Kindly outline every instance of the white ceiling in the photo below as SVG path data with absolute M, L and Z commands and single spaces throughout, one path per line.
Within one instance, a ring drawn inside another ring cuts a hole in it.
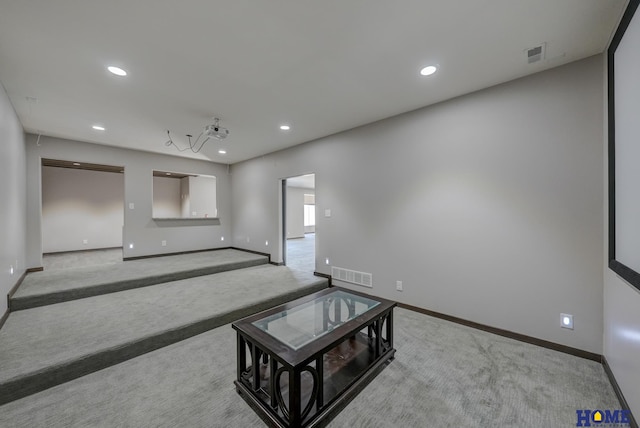
M 96 143 L 230 163 L 234 163 L 351 128 L 603 52 L 628 0 L 321 0 L 181 0 L 0 0 L 0 78 L 26 131 Z M 231 134 L 225 141 L 209 140 L 199 155 L 165 146 L 167 128 L 178 145 L 186 146 L 185 134 L 198 134 L 216 115 Z M 547 47 L 547 60 L 528 66 L 524 50 L 545 42 Z M 439 64 L 439 71 L 431 77 L 419 76 L 419 69 L 428 64 Z M 128 71 L 128 77 L 116 77 L 105 70 L 108 65 L 117 65 Z M 93 131 L 92 124 L 103 124 L 107 131 Z M 278 130 L 283 122 L 292 125 L 288 132 Z M 221 147 L 229 152 L 223 156 L 217 153 Z

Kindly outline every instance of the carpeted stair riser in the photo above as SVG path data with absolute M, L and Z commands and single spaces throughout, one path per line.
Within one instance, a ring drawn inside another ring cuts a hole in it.
M 188 270 L 153 276 L 149 276 L 136 279 L 130 279 L 61 291 L 53 292 L 47 294 L 19 297 L 13 297 L 10 301 L 10 307 L 11 311 L 15 311 L 27 309 L 74 300 L 105 294 L 138 288 L 184 279 L 207 275 L 255 266 L 268 263 L 266 256 L 264 259 L 250 260 L 239 262 L 227 263 L 227 264 Z
M 327 282 L 320 282 L 312 287 L 305 288 L 264 300 L 257 304 L 239 308 L 224 314 L 220 314 L 179 327 L 92 354 L 30 374 L 11 379 L 0 384 L 0 405 L 19 399 L 116 364 L 208 331 L 239 319 L 284 303 L 323 289 L 327 287 Z

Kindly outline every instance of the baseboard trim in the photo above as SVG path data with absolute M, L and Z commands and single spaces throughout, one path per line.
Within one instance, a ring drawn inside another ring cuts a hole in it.
M 268 257 L 268 261 L 270 264 L 274 264 L 278 262 L 274 262 L 272 263 L 271 259 L 271 255 L 272 254 L 263 252 L 252 250 L 236 247 L 230 247 L 228 248 L 233 249 L 250 253 L 264 256 Z
M 103 250 L 114 250 L 119 249 L 123 249 L 122 245 L 117 247 L 108 247 L 100 248 L 82 249 L 76 250 L 58 251 L 43 253 L 43 256 L 52 255 L 72 254 L 85 252 L 89 252 Z
M 329 287 L 332 287 L 332 277 L 330 274 L 326 274 L 315 271 L 314 271 L 313 275 L 325 278 L 329 281 L 328 282 Z
M 192 250 L 179 252 L 156 254 L 140 256 L 127 257 L 123 257 L 123 261 L 128 261 L 144 259 L 161 257 L 168 256 L 172 256 L 190 254 L 204 252 L 223 250 L 229 249 L 233 249 L 233 247 L 223 247 L 219 248 L 215 248 L 198 250 Z
M 29 268 L 26 270 L 26 274 L 27 273 L 39 272 L 44 271 L 44 267 L 40 266 L 42 267 Z
M 605 356 L 603 355 L 601 358 L 601 362 L 604 370 L 610 382 L 619 401 L 621 405 L 622 409 L 629 411 L 630 416 L 630 420 L 629 424 L 630 428 L 639 428 L 638 424 L 632 413 L 630 408 L 614 375 L 611 369 Z
M 269 264 L 276 266 L 283 266 L 286 264 L 283 262 L 274 262 L 270 261 Z
M 14 285 L 9 292 L 7 297 L 10 299 L 17 291 L 20 285 L 21 285 L 29 271 L 27 270 L 22 274 Z
M 0 328 L 1 330 L 3 326 L 9 316 L 10 312 L 10 310 L 8 307 L 3 315 L 0 319 Z
M 404 308 L 410 310 L 470 327 L 498 335 L 550 349 L 601 363 L 602 355 L 556 343 L 494 327 L 452 316 L 429 310 L 402 303 L 398 303 L 398 307 Z
M 28 271 L 25 271 L 18 279 L 7 295 L 7 308 L 5 312 L 0 319 L 0 330 L 8 318 L 11 311 L 11 300 L 12 296 L 16 293 L 19 287 L 22 283 L 27 274 Z
M 8 317 L 11 310 L 11 299 L 18 289 L 24 280 L 29 270 L 26 270 L 18 279 L 7 295 L 7 310 L 3 316 L 0 320 L 0 329 Z

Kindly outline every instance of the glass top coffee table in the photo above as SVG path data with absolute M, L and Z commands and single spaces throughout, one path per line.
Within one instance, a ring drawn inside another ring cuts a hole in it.
M 270 427 L 313 427 L 322 426 L 335 416 L 394 356 L 393 339 L 393 314 L 394 302 L 349 290 L 333 287 L 249 317 L 232 324 L 237 333 L 237 378 L 235 383 L 237 391 Z

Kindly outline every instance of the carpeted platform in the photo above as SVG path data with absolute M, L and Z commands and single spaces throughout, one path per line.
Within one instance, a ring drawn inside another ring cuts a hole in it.
M 267 264 L 259 266 L 160 284 L 19 311 L 11 313 L 0 333 L 0 403 L 5 403 L 112 365 L 203 332 L 248 315 L 325 288 L 328 284 L 327 280 L 304 272 Z
M 15 311 L 136 288 L 177 280 L 264 264 L 268 263 L 268 257 L 244 251 L 232 249 L 225 249 L 170 256 L 157 257 L 96 266 L 36 272 L 28 274 L 19 288 L 10 301 L 11 310 Z
M 576 426 L 576 409 L 619 409 L 620 405 L 599 363 L 513 340 L 402 309 L 396 309 L 394 323 L 396 358 L 329 424 L 330 428 L 454 427 L 459 428 L 500 427 L 528 428 Z M 214 330 L 0 407 L 0 426 L 8 428 L 163 427 L 187 427 L 192 428 L 229 427 L 257 428 L 266 426 L 235 391 L 233 383 L 236 369 L 235 333 L 229 324 Z

